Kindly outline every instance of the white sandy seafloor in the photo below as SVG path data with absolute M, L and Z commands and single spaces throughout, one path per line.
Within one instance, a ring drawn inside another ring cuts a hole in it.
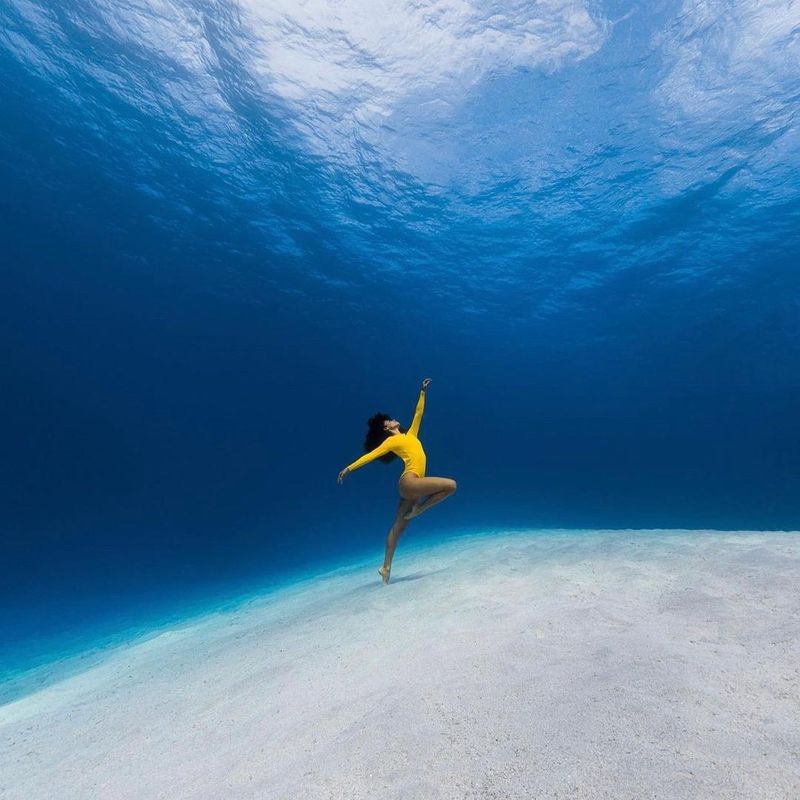
M 4 800 L 101 799 L 372 798 L 605 798 L 800 799 L 800 533 L 724 533 L 696 531 L 558 531 L 486 534 L 417 549 L 400 542 L 390 587 L 381 587 L 374 564 L 361 564 L 206 617 L 111 653 L 104 662 L 0 708 L 0 796 Z

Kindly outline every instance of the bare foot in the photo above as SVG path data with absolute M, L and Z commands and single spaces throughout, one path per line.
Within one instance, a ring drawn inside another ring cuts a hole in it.
M 390 568 L 387 568 L 384 566 L 378 568 L 378 571 L 382 578 L 383 585 L 385 585 L 389 583 L 390 572 Z
M 412 519 L 421 513 L 420 507 L 420 503 L 415 503 L 413 507 L 405 514 L 403 518 L 407 521 Z

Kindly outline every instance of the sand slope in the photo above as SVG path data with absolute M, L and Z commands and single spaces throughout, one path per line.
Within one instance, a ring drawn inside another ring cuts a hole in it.
M 93 798 L 209 798 L 376 798 L 633 798 L 796 799 L 800 790 L 800 533 L 731 533 L 664 531 L 571 532 L 489 533 L 422 549 L 399 545 L 392 585 L 382 588 L 372 563 L 328 575 L 114 652 L 103 664 L 0 708 L 0 796 L 5 800 Z

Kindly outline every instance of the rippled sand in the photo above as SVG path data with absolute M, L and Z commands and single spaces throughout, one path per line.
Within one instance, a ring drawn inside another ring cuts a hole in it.
M 420 550 L 400 544 L 390 587 L 381 587 L 375 563 L 361 564 L 244 604 L 234 611 L 214 614 L 112 653 L 102 664 L 0 708 L 0 795 L 6 800 L 93 798 L 209 798 L 376 798 L 671 798 L 787 798 L 800 798 L 800 533 L 729 533 L 668 531 L 560 531 L 474 535 Z

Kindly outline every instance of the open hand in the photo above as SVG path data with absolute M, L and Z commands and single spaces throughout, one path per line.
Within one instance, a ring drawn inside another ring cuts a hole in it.
M 426 378 L 422 381 L 422 385 L 421 387 L 422 391 L 425 391 L 430 383 L 431 383 L 431 379 L 430 378 Z
M 350 472 L 349 471 L 346 467 L 345 469 L 341 470 L 337 478 L 337 484 L 342 484 L 346 475 Z

